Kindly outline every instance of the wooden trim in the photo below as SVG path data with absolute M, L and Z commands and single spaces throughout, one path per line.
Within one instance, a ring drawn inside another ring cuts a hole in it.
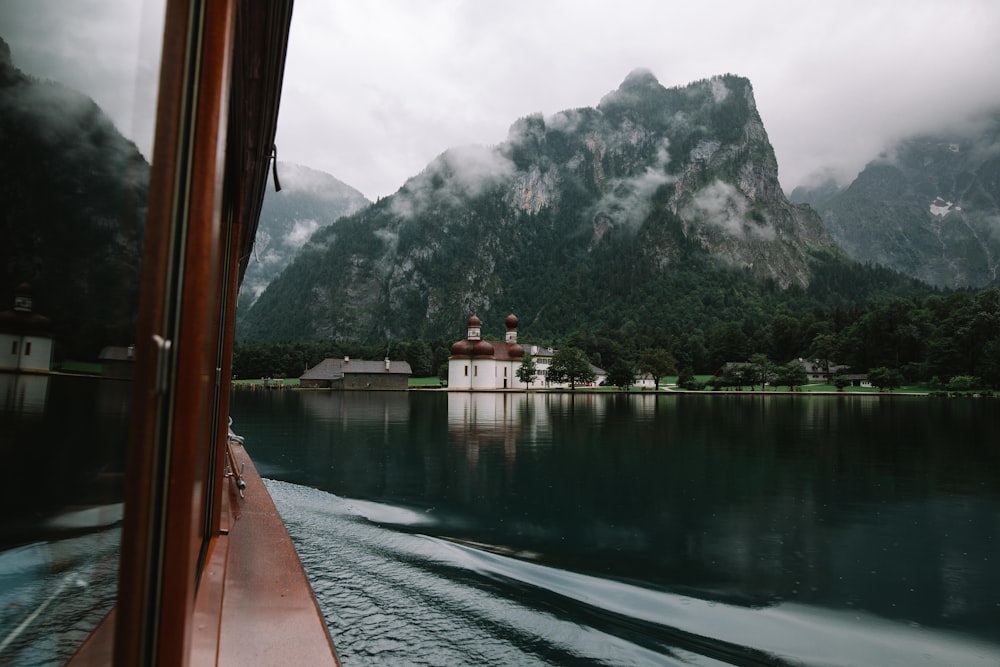
M 230 69 L 235 6 L 232 0 L 207 3 L 200 52 L 194 137 L 188 174 L 190 192 L 185 231 L 178 334 L 176 341 L 173 428 L 169 444 L 169 460 L 166 525 L 162 576 L 161 619 L 156 654 L 160 665 L 188 664 L 199 557 L 203 546 L 207 477 L 217 472 L 210 467 L 209 453 L 215 440 L 212 432 L 217 345 L 220 313 L 218 293 L 221 276 L 221 216 Z
M 199 557 L 205 540 L 206 480 L 217 472 L 207 455 L 216 436 L 212 431 L 217 347 L 220 323 L 222 186 L 226 163 L 226 133 L 236 0 L 212 2 L 168 2 L 154 156 L 151 175 L 133 407 L 123 543 L 115 658 L 118 664 L 187 664 Z M 155 336 L 171 342 L 171 355 L 164 355 L 153 342 Z
M 307 665 L 311 667 L 325 667 L 339 665 L 338 659 L 314 595 L 293 544 L 274 504 L 253 464 L 241 446 L 235 446 L 237 460 L 246 465 L 245 477 L 248 484 L 246 499 L 241 501 L 234 492 L 229 501 L 240 506 L 240 517 L 226 538 L 230 542 L 219 634 L 219 664 L 240 667 L 248 665 Z
M 270 162 L 292 6 L 291 0 L 167 0 L 153 164 L 151 169 L 130 433 L 118 606 L 73 662 L 108 656 L 109 637 L 113 634 L 115 665 L 186 665 L 254 658 L 270 652 L 280 661 L 296 654 L 308 659 L 300 664 L 337 664 L 334 652 L 305 574 L 262 482 L 256 477 L 253 500 L 242 506 L 223 479 L 236 296 L 256 228 Z M 290 635 L 267 638 L 275 626 Z M 169 355 L 155 341 L 170 341 Z M 276 578 L 268 564 L 283 569 Z
M 179 139 L 189 95 L 186 82 L 191 12 L 181 2 L 168 2 L 166 7 L 153 161 L 151 168 L 139 314 L 126 483 L 126 495 L 117 611 L 126 621 L 116 626 L 114 655 L 117 665 L 148 663 L 156 641 L 158 576 L 150 571 L 154 566 L 159 535 L 155 517 L 156 503 L 160 495 L 161 441 L 170 428 L 162 413 L 164 407 L 157 382 L 160 351 L 154 343 L 154 336 L 163 336 L 167 322 L 165 306 L 171 277 L 172 222 L 180 205 L 176 191 L 181 149 Z

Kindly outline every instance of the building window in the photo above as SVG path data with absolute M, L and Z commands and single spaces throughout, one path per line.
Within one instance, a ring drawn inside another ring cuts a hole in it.
M 466 377 L 470 374 L 468 372 L 469 368 L 468 365 L 464 365 L 464 374 Z
M 18 351 L 18 340 L 12 341 L 11 355 L 17 355 Z
M 479 368 L 477 367 L 475 367 L 474 370 L 474 376 L 478 377 L 478 372 Z
M 27 341 L 25 345 L 25 350 L 24 355 L 26 356 L 30 356 L 32 344 L 31 341 Z

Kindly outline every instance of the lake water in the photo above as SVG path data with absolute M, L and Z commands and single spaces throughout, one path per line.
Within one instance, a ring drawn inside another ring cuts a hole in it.
M 296 543 L 344 664 L 625 664 L 997 665 L 1000 659 L 1000 412 L 993 400 L 857 396 L 530 394 L 411 392 L 240 391 L 233 394 L 232 416 Z
M 114 605 L 116 597 L 126 449 L 131 383 L 117 380 L 54 375 L 19 375 L 0 373 L 0 509 L 0 665 L 46 666 L 63 664 Z

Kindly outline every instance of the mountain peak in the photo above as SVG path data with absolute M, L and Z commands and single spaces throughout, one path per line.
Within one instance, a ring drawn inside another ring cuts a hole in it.
M 660 83 L 653 73 L 649 69 L 643 68 L 636 68 L 628 74 L 619 87 L 619 90 L 635 88 L 642 88 L 659 87 Z
M 569 331 L 588 322 L 585 310 L 566 308 L 567 303 L 609 303 L 604 312 L 622 321 L 664 311 L 659 299 L 690 272 L 712 271 L 722 281 L 754 279 L 781 287 L 810 284 L 813 251 L 834 251 L 815 212 L 788 204 L 777 181 L 777 163 L 745 78 L 727 75 L 673 88 L 664 88 L 648 70 L 636 69 L 595 108 L 587 107 L 522 118 L 512 126 L 507 142 L 494 147 L 449 149 L 395 194 L 317 233 L 246 314 L 244 340 L 318 339 L 375 340 L 388 337 L 435 336 L 475 312 L 528 312 L 534 332 Z M 639 301 L 616 298 L 625 285 L 650 285 L 650 291 Z
M 627 107 L 634 106 L 644 101 L 653 101 L 663 96 L 666 90 L 659 82 L 650 70 L 643 68 L 637 68 L 629 73 L 618 88 L 604 96 L 597 107 L 602 110 L 607 110 L 614 107 Z

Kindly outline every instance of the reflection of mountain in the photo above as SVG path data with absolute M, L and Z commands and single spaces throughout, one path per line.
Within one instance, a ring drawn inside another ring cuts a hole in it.
M 0 303 L 11 303 L 14 288 L 25 281 L 33 285 L 36 308 L 53 318 L 57 359 L 70 357 L 95 359 L 102 345 L 133 343 L 149 166 L 133 143 L 124 138 L 93 100 L 53 82 L 40 82 L 29 77 L 13 66 L 6 42 L 0 42 L 0 205 Z

